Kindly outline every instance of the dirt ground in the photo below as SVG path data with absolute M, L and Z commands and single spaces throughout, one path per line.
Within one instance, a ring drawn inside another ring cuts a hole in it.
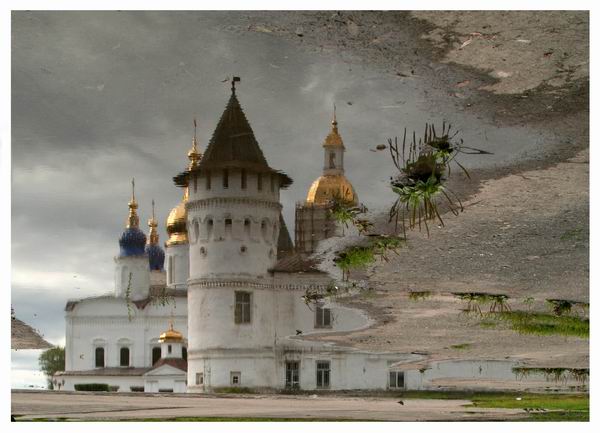
M 354 62 L 363 62 L 404 79 L 426 80 L 432 91 L 455 100 L 456 109 L 473 111 L 498 125 L 520 125 L 550 130 L 558 137 L 557 145 L 512 165 L 471 172 L 471 181 L 455 174 L 449 186 L 465 200 L 465 211 L 457 217 L 446 214 L 444 228 L 434 224 L 430 237 L 416 231 L 410 232 L 408 246 L 390 262 L 378 265 L 369 272 L 368 284 L 375 292 L 346 302 L 365 309 L 379 322 L 371 329 L 322 339 L 365 349 L 428 352 L 432 359 L 458 358 L 519 359 L 540 366 L 588 367 L 588 340 L 573 337 L 520 335 L 504 327 L 482 328 L 477 321 L 459 314 L 464 305 L 449 293 L 471 291 L 508 294 L 513 309 L 525 309 L 524 298 L 535 298 L 534 310 L 548 311 L 545 299 L 556 298 L 589 301 L 589 19 L 587 12 L 422 12 L 311 12 L 279 14 L 255 13 L 248 15 L 248 31 L 268 32 L 295 41 L 300 46 Z M 409 290 L 429 290 L 436 294 L 425 301 L 409 301 Z M 449 346 L 468 345 L 458 351 Z
M 212 396 L 151 394 L 137 395 L 113 393 L 103 395 L 59 392 L 30 392 L 12 390 L 11 413 L 21 420 L 37 418 L 49 419 L 90 420 L 138 420 L 152 418 L 166 419 L 180 417 L 277 418 L 298 418 L 328 420 L 415 421 L 447 421 L 502 420 L 523 418 L 527 414 L 521 409 L 491 409 L 466 406 L 471 402 L 463 400 L 405 399 L 401 405 L 393 398 L 346 397 L 261 395 L 257 396 Z

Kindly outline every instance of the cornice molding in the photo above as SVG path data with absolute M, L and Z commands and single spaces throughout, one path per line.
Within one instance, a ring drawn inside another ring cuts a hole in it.
M 186 210 L 198 210 L 220 205 L 227 204 L 252 205 L 278 210 L 282 210 L 282 205 L 278 202 L 268 200 L 244 197 L 211 197 L 213 198 L 208 198 L 189 201 L 186 204 Z

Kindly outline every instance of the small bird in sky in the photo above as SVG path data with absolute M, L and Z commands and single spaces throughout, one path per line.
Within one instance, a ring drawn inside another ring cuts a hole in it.
M 296 331 L 296 335 L 298 335 L 302 334 L 302 331 L 297 329 Z

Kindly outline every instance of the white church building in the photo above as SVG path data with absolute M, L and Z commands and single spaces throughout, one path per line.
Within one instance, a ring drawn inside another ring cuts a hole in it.
M 199 152 L 194 132 L 187 170 L 174 177 L 175 184 L 182 189 L 182 200 L 170 213 L 167 220 L 168 239 L 163 250 L 159 243 L 156 218 L 150 218 L 148 238 L 140 227 L 135 192 L 130 201 L 126 227 L 119 240 L 120 251 L 115 260 L 115 290 L 104 295 L 69 301 L 66 306 L 66 366 L 54 379 L 65 390 L 75 390 L 78 384 L 106 384 L 118 391 L 173 392 L 204 393 L 232 387 L 272 390 L 288 388 L 303 389 L 380 389 L 404 387 L 404 374 L 397 367 L 398 363 L 416 360 L 417 356 L 388 353 L 370 353 L 304 339 L 308 335 L 364 329 L 373 322 L 360 311 L 338 305 L 330 300 L 307 304 L 303 297 L 307 290 L 324 290 L 333 283 L 331 277 L 316 268 L 316 260 L 306 253 L 306 248 L 294 248 L 281 214 L 280 191 L 293 183 L 287 175 L 269 166 L 239 103 L 234 81 L 230 98 L 203 155 Z M 323 175 L 314 182 L 301 206 L 305 217 L 296 221 L 296 234 L 301 233 L 302 239 L 322 239 L 336 234 L 324 211 L 331 197 L 341 195 L 358 204 L 354 188 L 345 177 L 343 163 L 344 146 L 334 117 L 332 128 L 323 145 L 325 161 Z

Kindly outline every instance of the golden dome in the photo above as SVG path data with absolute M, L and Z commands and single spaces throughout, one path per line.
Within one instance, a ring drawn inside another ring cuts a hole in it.
M 344 175 L 325 175 L 321 176 L 313 182 L 308 192 L 306 202 L 310 204 L 321 205 L 327 205 L 331 199 L 337 197 L 354 205 L 358 205 L 358 197 L 352 185 Z
M 167 241 L 167 246 L 171 245 L 184 244 L 188 243 L 187 228 L 187 212 L 185 206 L 188 200 L 188 190 L 186 186 L 184 190 L 184 195 L 181 202 L 170 211 L 166 224 L 166 230 L 169 237 Z
M 183 335 L 179 332 L 173 329 L 173 323 L 171 322 L 168 330 L 160 334 L 159 341 L 160 342 L 181 342 L 183 339 Z

